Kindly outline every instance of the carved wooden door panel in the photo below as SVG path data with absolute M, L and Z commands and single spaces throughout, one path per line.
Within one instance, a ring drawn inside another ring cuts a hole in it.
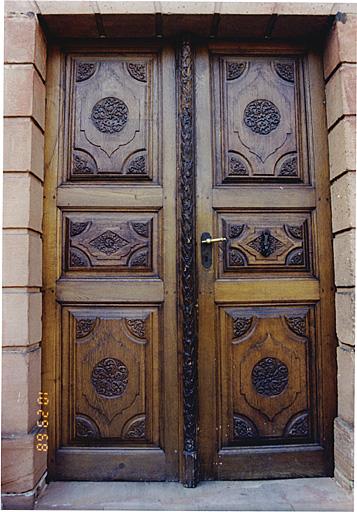
M 213 266 L 204 269 L 198 253 L 199 279 L 199 440 L 201 479 L 270 478 L 332 474 L 332 425 L 335 411 L 333 293 L 327 155 L 322 73 L 318 56 L 284 46 L 273 49 L 217 45 L 211 49 L 199 48 L 196 61 L 197 157 L 197 240 L 206 231 L 217 237 L 225 237 L 227 241 L 213 246 Z
M 178 478 L 178 410 L 176 307 L 176 246 L 175 63 L 173 50 L 147 46 L 141 49 L 72 52 L 53 50 L 50 57 L 48 135 L 47 145 L 46 226 L 45 326 L 47 335 L 44 351 L 45 380 L 50 394 L 50 471 L 53 478 L 92 480 L 158 480 Z

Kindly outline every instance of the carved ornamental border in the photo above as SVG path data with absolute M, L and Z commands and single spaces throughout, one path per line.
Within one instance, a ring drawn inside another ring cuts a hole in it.
M 197 297 L 195 259 L 195 166 L 194 143 L 194 92 L 193 49 L 189 38 L 183 38 L 179 44 L 178 55 L 178 130 L 180 154 L 179 159 L 180 203 L 180 229 L 181 305 L 183 328 L 183 405 L 184 427 L 184 479 L 183 483 L 185 487 L 196 487 L 198 479 L 197 428 L 198 394 L 197 383 L 197 356 L 196 303 Z

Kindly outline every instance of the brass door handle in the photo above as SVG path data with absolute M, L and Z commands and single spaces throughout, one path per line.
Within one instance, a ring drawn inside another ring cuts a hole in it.
M 216 238 L 212 238 L 210 233 L 204 232 L 201 236 L 201 261 L 204 268 L 209 269 L 212 264 L 212 251 L 213 253 L 212 245 L 213 243 L 224 242 L 227 240 L 225 237 Z
M 223 242 L 227 240 L 228 239 L 224 237 L 216 238 L 210 238 L 211 237 L 201 240 L 201 243 L 204 244 L 209 244 L 219 242 Z

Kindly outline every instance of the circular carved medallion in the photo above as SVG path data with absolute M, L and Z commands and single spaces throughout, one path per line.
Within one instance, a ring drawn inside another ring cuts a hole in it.
M 261 135 L 266 135 L 275 129 L 276 129 L 280 122 L 281 117 L 278 108 L 271 101 L 264 99 L 258 99 L 249 103 L 244 110 L 244 123 L 254 132 Z
M 102 132 L 112 134 L 121 131 L 126 125 L 128 118 L 128 106 L 121 100 L 114 97 L 106 97 L 97 102 L 92 109 L 91 119 L 97 129 Z
M 108 398 L 116 398 L 121 396 L 125 392 L 128 382 L 128 369 L 124 363 L 115 358 L 105 358 L 96 364 L 92 372 L 91 381 L 97 393 L 103 397 Z
M 281 394 L 288 385 L 288 368 L 283 362 L 278 359 L 269 357 L 261 360 L 254 366 L 251 376 L 253 385 L 257 393 L 264 396 L 275 396 Z

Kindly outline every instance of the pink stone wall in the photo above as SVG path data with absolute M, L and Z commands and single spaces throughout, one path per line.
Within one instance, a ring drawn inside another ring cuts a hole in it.
M 8 14 L 5 19 L 5 39 L 4 58 L 5 62 L 4 105 L 4 169 L 3 182 L 4 200 L 3 225 L 3 345 L 2 401 L 3 405 L 2 424 L 2 482 L 3 504 L 8 508 L 15 506 L 31 507 L 35 496 L 35 491 L 46 470 L 46 453 L 35 450 L 35 437 L 38 431 L 36 424 L 38 417 L 36 400 L 41 387 L 42 294 L 42 210 L 43 198 L 46 56 L 46 43 L 31 3 L 22 2 L 21 12 Z
M 332 224 L 333 231 L 336 293 L 336 326 L 338 341 L 337 355 L 338 373 L 338 416 L 335 421 L 335 477 L 344 487 L 351 488 L 353 484 L 354 383 L 354 352 L 355 336 L 354 332 L 355 290 L 355 223 L 356 219 L 355 202 L 356 141 L 356 51 L 357 17 L 350 14 L 336 21 L 328 38 L 324 54 L 324 70 L 326 85 L 326 101 L 328 132 L 331 190 Z

